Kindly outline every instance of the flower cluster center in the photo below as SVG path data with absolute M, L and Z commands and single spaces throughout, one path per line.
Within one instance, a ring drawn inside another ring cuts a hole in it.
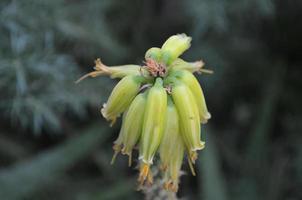
M 165 64 L 163 63 L 157 62 L 156 60 L 149 58 L 147 58 L 145 62 L 146 66 L 146 68 L 150 74 L 154 77 L 165 77 L 167 73 L 167 68 Z

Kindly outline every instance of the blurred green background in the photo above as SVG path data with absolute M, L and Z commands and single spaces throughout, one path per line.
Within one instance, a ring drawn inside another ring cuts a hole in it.
M 86 80 L 75 86 L 74 81 L 83 74 L 92 70 L 94 59 L 100 57 L 106 65 L 142 64 L 145 51 L 152 46 L 159 46 L 172 34 L 185 33 L 193 37 L 192 48 L 182 56 L 189 61 L 204 60 L 207 68 L 214 70 L 214 75 L 202 75 L 198 76 L 203 87 L 212 118 L 204 128 L 202 137 L 206 138 L 207 146 L 199 155 L 196 178 L 192 176 L 186 163 L 182 166 L 185 172 L 182 178 L 178 197 L 185 199 L 231 200 L 295 200 L 302 199 L 302 93 L 302 25 L 302 1 L 265 0 L 116 0 L 26 0 L 0 0 L 0 184 L 0 200 L 7 200 L 61 200 L 65 199 L 86 200 L 121 199 L 167 199 L 158 187 L 144 193 L 136 192 L 137 169 L 127 167 L 127 157 L 119 156 L 114 166 L 109 164 L 112 154 L 112 143 L 118 134 L 120 124 L 110 128 L 98 111 L 117 81 L 104 77 Z

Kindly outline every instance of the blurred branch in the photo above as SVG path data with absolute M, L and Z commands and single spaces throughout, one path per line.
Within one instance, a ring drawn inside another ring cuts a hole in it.
M 270 178 L 268 186 L 268 194 L 266 198 L 266 199 L 271 200 L 281 199 L 280 198 L 282 193 L 284 189 L 282 186 L 286 176 L 287 176 L 287 171 L 289 160 L 289 159 L 285 157 L 281 157 L 275 161 L 274 167 L 271 170 Z
M 199 165 L 199 176 L 202 188 L 198 191 L 203 191 L 199 194 L 201 199 L 210 200 L 226 200 L 227 198 L 227 194 L 226 190 L 225 181 L 220 168 L 220 161 L 218 155 L 217 151 L 216 153 L 215 139 L 212 135 L 212 133 L 208 130 L 207 129 L 206 142 L 206 147 L 203 151 L 202 156 L 200 156 Z
M 221 155 L 221 157 L 225 158 L 225 160 L 230 167 L 235 169 L 240 168 L 241 168 L 242 164 L 242 161 L 244 161 L 244 157 L 242 155 L 235 151 L 231 148 L 230 148 L 233 144 L 235 147 L 235 144 L 233 143 L 229 143 L 228 145 L 224 144 L 226 143 L 224 139 L 225 138 L 217 138 L 216 142 L 219 147 Z M 230 131 L 226 131 L 223 133 L 224 132 L 220 132 L 220 134 L 229 135 L 233 133 Z
M 49 150 L 38 155 L 34 158 L 28 161 L 18 164 L 11 168 L 5 169 L 0 171 L 0 199 L 12 200 L 15 199 L 21 199 L 53 182 L 61 176 L 65 170 L 66 170 L 83 157 L 93 150 L 109 136 L 109 134 L 101 134 L 107 132 L 108 128 L 95 124 L 80 132 L 79 136 L 75 137 L 53 149 Z
M 265 157 L 265 147 L 267 143 L 268 137 L 269 132 L 272 126 L 279 97 L 282 91 L 283 79 L 285 73 L 285 69 L 282 65 L 277 65 L 265 90 L 264 96 L 257 115 L 258 117 L 257 121 L 255 122 L 255 126 L 251 133 L 247 151 L 248 153 L 247 165 L 249 165 L 248 163 L 252 161 L 255 162 L 259 161 Z
M 15 160 L 21 159 L 28 155 L 28 149 L 24 147 L 15 141 L 12 140 L 4 135 L 0 135 L 0 153 L 2 153 L 10 158 L 10 159 Z
M 121 57 L 125 58 L 128 54 L 128 53 L 125 47 L 121 45 L 118 41 L 112 38 L 110 33 L 108 32 L 107 28 L 104 27 L 105 22 L 102 22 L 102 19 L 99 19 L 99 24 L 100 22 L 102 28 L 97 29 L 92 27 L 88 30 L 87 28 L 72 22 L 64 20 L 58 21 L 57 26 L 58 29 L 65 34 L 70 37 L 72 37 L 76 39 L 84 41 L 102 48 L 109 52 L 112 57 L 121 58 Z M 96 38 L 100 38 L 101 39 L 96 39 Z M 88 26 L 87 23 L 86 26 Z

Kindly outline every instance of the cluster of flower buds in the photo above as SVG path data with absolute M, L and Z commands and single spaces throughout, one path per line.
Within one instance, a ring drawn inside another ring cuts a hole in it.
M 186 155 L 192 174 L 195 175 L 193 166 L 197 158 L 197 151 L 204 148 L 205 142 L 201 140 L 201 124 L 207 123 L 211 116 L 208 111 L 202 89 L 198 81 L 192 73 L 199 72 L 211 73 L 213 71 L 203 69 L 204 64 L 202 61 L 192 62 L 186 62 L 178 57 L 190 47 L 191 38 L 184 34 L 172 35 L 160 48 L 154 47 L 146 51 L 144 66 L 134 65 L 113 66 L 109 67 L 105 65 L 98 59 L 95 62 L 95 71 L 85 75 L 80 80 L 87 77 L 95 77 L 101 75 L 108 75 L 112 78 L 121 78 L 119 82 L 114 88 L 107 102 L 103 106 L 101 110 L 102 115 L 113 125 L 118 117 L 122 116 L 122 125 L 120 133 L 113 146 L 114 152 L 112 164 L 119 152 L 129 156 L 129 166 L 131 165 L 132 155 L 132 151 L 138 147 L 139 153 L 139 179 L 140 185 L 146 184 L 152 184 L 153 180 L 152 173 L 150 167 L 158 153 L 160 161 L 160 168 L 163 173 L 164 182 L 163 187 L 170 191 L 176 192 L 178 187 L 180 172 L 184 157 Z

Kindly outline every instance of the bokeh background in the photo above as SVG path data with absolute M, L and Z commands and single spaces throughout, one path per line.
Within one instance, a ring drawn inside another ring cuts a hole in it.
M 158 187 L 143 194 L 136 191 L 137 169 L 127 167 L 127 157 L 119 156 L 115 165 L 109 165 L 112 154 L 112 143 L 119 133 L 119 123 L 111 129 L 101 116 L 99 110 L 117 81 L 106 77 L 88 79 L 75 86 L 74 81 L 82 75 L 92 70 L 94 59 L 100 57 L 106 65 L 119 65 L 129 63 L 142 64 L 145 51 L 152 46 L 160 46 L 172 34 L 185 33 L 193 37 L 192 46 L 182 57 L 189 61 L 204 60 L 207 68 L 214 70 L 214 75 L 201 74 L 198 78 L 203 87 L 212 118 L 203 130 L 202 137 L 206 139 L 207 146 L 200 154 L 196 168 L 198 176 L 192 177 L 186 162 L 183 166 L 184 174 L 181 178 L 181 187 L 177 197 L 184 199 L 231 200 L 295 200 L 302 199 L 302 70 L 302 1 L 296 0 L 144 0 L 51 0 L 0 0 L 0 200 L 61 200 L 65 199 L 86 200 L 121 199 L 166 199 Z

